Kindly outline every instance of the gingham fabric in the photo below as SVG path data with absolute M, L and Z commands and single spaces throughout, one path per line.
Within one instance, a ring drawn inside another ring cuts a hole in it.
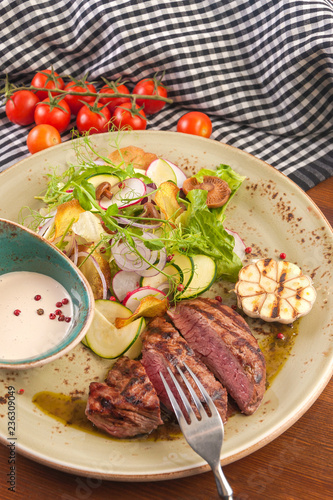
M 0 5 L 0 77 L 8 74 L 11 82 L 29 84 L 36 71 L 52 67 L 60 74 L 70 74 L 77 78 L 89 72 L 89 78 L 102 84 L 101 76 L 113 80 L 125 78 L 131 91 L 139 79 L 165 71 L 164 82 L 174 103 L 150 118 L 148 129 L 175 130 L 178 119 L 188 110 L 199 110 L 209 114 L 213 124 L 213 139 L 235 146 L 260 158 L 286 174 L 305 190 L 333 175 L 333 3 L 329 0 L 217 0 L 8 0 L 1 0 Z M 0 113 L 0 170 L 5 169 L 27 155 L 26 138 L 30 127 L 20 127 L 8 122 L 2 105 Z

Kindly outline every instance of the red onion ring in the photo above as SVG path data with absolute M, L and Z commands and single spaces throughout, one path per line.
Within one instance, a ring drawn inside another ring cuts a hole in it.
M 163 248 L 158 251 L 151 252 L 153 253 L 156 252 L 156 257 L 158 256 L 159 261 L 156 264 L 156 258 L 154 260 L 151 260 L 151 263 L 155 265 L 149 269 L 145 269 L 135 272 L 141 276 L 148 277 L 157 275 L 160 271 L 164 269 L 166 262 L 167 257 L 167 253 L 165 248 Z M 157 239 L 157 236 L 154 235 L 150 233 L 143 233 L 143 237 L 147 239 Z
M 128 218 L 120 217 L 116 216 L 117 221 L 121 224 L 127 225 L 140 228 L 143 229 L 153 229 L 157 228 L 161 226 L 162 222 L 160 222 L 155 224 L 151 224 L 145 223 L 147 224 L 142 223 L 138 223 L 138 222 L 127 219 Z
M 108 289 L 105 278 L 102 272 L 98 263 L 94 257 L 90 254 L 87 252 L 80 251 L 82 252 L 78 252 L 78 257 L 87 257 L 91 260 L 95 267 L 99 275 L 102 282 L 103 296 L 102 298 L 105 299 L 107 298 L 107 293 Z
M 38 230 L 38 234 L 44 238 L 47 231 L 50 227 L 54 221 L 55 217 L 55 214 L 45 222 Z
M 151 266 L 152 259 L 156 260 L 157 253 L 155 256 L 147 247 L 145 247 L 143 242 L 137 238 L 133 238 L 133 240 L 139 253 L 148 261 L 148 263 L 143 260 L 140 256 L 131 250 L 127 243 L 122 242 L 118 241 L 111 249 L 114 258 L 119 268 L 125 271 L 134 271 L 136 272 L 140 270 L 146 269 Z
M 74 251 L 70 257 L 71 260 L 73 261 L 74 265 L 77 265 L 78 261 L 78 245 L 76 240 L 74 237 Z

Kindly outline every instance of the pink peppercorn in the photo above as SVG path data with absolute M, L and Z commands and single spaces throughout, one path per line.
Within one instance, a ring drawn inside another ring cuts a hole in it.
M 14 314 L 15 316 L 19 316 L 21 313 L 22 312 L 18 309 L 16 309 L 15 311 L 14 309 Z
M 183 291 L 185 287 L 184 286 L 183 284 L 179 284 L 177 287 L 177 291 Z
M 116 297 L 112 296 L 110 296 L 109 300 L 112 301 L 116 301 Z
M 60 309 L 56 309 L 58 310 L 55 310 L 55 314 L 58 316 L 62 314 L 62 311 Z
M 65 317 L 65 322 L 69 323 L 71 321 L 71 317 Z
M 54 320 L 56 318 L 56 314 L 52 313 L 49 314 L 49 319 Z
M 37 294 L 36 296 L 35 294 L 34 300 L 37 301 L 41 300 L 41 295 Z
M 56 307 L 58 308 L 62 307 L 63 303 L 60 301 L 56 303 Z
M 215 299 L 216 300 L 219 302 L 222 302 L 222 297 L 220 296 L 216 296 Z
M 248 254 L 250 254 L 252 251 L 252 247 L 246 247 L 245 249 L 245 253 Z
M 62 304 L 64 305 L 68 304 L 69 300 L 67 298 L 63 298 L 65 299 L 62 299 Z
M 236 305 L 232 305 L 231 307 L 234 311 L 235 309 L 236 311 L 237 307 Z
M 284 338 L 283 332 L 282 334 L 281 332 L 277 334 L 277 338 L 283 340 Z
M 281 259 L 285 259 L 286 257 L 286 253 L 282 253 L 284 252 L 280 253 L 280 257 Z
M 23 394 L 25 392 L 24 389 L 20 389 L 16 392 L 19 394 Z

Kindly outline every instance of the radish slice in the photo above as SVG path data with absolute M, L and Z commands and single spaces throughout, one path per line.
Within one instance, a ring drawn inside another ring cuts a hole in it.
M 113 195 L 111 199 L 105 198 L 107 197 L 102 197 L 99 203 L 101 207 L 106 210 L 110 205 L 115 204 L 120 208 L 123 208 L 139 203 L 146 193 L 146 185 L 140 179 L 134 178 L 129 178 L 119 183 L 112 189 Z
M 154 173 L 160 169 L 163 171 L 163 164 L 161 165 L 161 161 L 167 164 L 165 167 L 166 172 L 169 166 L 173 172 L 170 179 L 176 183 L 179 188 L 181 188 L 183 184 L 187 177 L 184 173 L 178 166 L 168 160 L 164 159 L 158 159 L 153 161 L 147 168 L 146 175 L 154 180 L 156 173 Z
M 151 295 L 157 298 L 162 300 L 162 299 L 166 298 L 166 294 L 160 290 L 147 286 L 149 287 L 142 287 L 132 291 L 127 294 L 122 303 L 126 307 L 132 311 L 133 314 L 139 305 L 141 300 L 146 297 Z
M 176 183 L 177 181 L 176 175 L 173 169 L 166 160 L 162 159 L 156 159 L 149 165 L 147 169 L 146 174 L 153 182 L 156 186 L 160 186 L 163 183 L 169 181 Z
M 115 295 L 119 302 L 122 302 L 128 293 L 139 288 L 140 284 L 139 283 L 140 278 L 136 273 L 132 272 L 125 271 L 119 270 L 115 275 L 113 279 L 112 284 L 113 291 Z
M 182 188 L 184 182 L 187 178 L 187 176 L 185 174 L 179 167 L 168 160 L 163 160 L 166 161 L 169 165 L 174 171 L 174 172 L 176 176 L 176 182 L 178 187 L 181 188 Z
M 244 242 L 237 233 L 233 231 L 226 228 L 225 227 L 226 232 L 234 237 L 235 242 L 233 250 L 235 254 L 239 257 L 242 262 L 245 257 L 245 250 L 246 246 Z

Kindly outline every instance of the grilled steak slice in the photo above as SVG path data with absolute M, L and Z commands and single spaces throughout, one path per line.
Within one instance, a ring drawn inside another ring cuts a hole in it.
M 173 383 L 167 371 L 168 365 L 179 382 L 182 380 L 176 368 L 176 365 L 182 366 L 183 362 L 187 364 L 197 376 L 213 400 L 224 422 L 227 420 L 227 392 L 207 368 L 195 355 L 193 351 L 186 342 L 179 334 L 172 324 L 164 318 L 160 317 L 156 317 L 149 323 L 148 327 L 142 335 L 143 346 L 142 349 L 142 362 L 150 379 L 154 386 L 161 401 L 168 409 L 173 410 L 158 371 L 162 372 L 170 386 L 173 387 Z M 204 399 L 190 376 L 185 372 L 187 377 L 198 396 L 200 400 Z M 182 404 L 177 392 L 173 391 L 176 398 L 182 407 Z M 191 400 L 185 387 L 184 391 Z M 180 383 L 184 388 L 184 382 Z M 194 411 L 197 411 L 194 406 Z
M 221 382 L 244 414 L 250 415 L 257 409 L 261 402 L 265 391 L 266 369 L 265 360 L 256 340 L 246 322 L 237 312 L 213 299 L 203 298 L 198 298 L 178 303 L 176 307 L 168 311 L 168 315 L 194 351 Z
M 149 433 L 163 423 L 160 413 L 160 404 L 155 390 L 148 377 L 142 364 L 138 361 L 130 360 L 126 357 L 121 357 L 109 372 L 105 383 L 94 382 L 90 383 L 88 401 L 85 413 L 88 419 L 94 423 L 97 427 L 118 438 L 132 437 L 136 435 Z

